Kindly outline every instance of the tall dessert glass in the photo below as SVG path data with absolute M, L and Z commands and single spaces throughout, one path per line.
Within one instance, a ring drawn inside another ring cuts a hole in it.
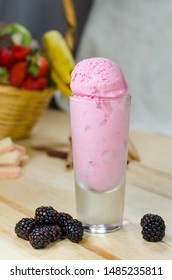
M 130 95 L 125 95 L 118 97 L 100 97 L 85 95 L 74 94 L 70 95 L 70 110 L 72 138 L 72 146 L 74 166 L 75 187 L 76 197 L 77 216 L 83 223 L 85 230 L 94 233 L 104 233 L 120 229 L 123 223 L 123 217 L 125 194 L 125 179 L 127 163 L 127 154 L 130 108 L 130 103 L 131 99 Z

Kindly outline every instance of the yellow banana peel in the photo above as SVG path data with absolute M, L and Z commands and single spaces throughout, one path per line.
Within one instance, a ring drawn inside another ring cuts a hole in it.
M 69 95 L 69 91 L 71 94 L 70 87 L 71 75 L 71 71 L 73 70 L 75 63 L 73 56 L 64 38 L 59 31 L 55 30 L 53 30 L 46 32 L 43 36 L 42 41 L 44 50 L 49 61 L 52 71 L 53 78 L 55 82 L 60 90 L 63 88 L 62 94 L 64 94 L 67 98 Z
M 56 83 L 57 87 L 62 94 L 67 98 L 68 98 L 71 93 L 72 93 L 70 87 L 70 85 L 69 84 L 65 84 L 62 79 L 61 80 L 59 76 L 58 78 L 58 75 L 54 72 L 56 71 L 51 71 L 51 76 L 55 83 Z

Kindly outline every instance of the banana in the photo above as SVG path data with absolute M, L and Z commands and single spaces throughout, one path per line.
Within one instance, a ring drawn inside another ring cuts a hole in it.
M 57 87 L 62 94 L 67 98 L 68 98 L 71 93 L 72 93 L 69 85 L 65 84 L 58 76 L 54 71 L 51 71 L 51 76 L 57 86 Z
M 43 34 L 42 41 L 43 47 L 46 54 L 46 56 L 49 61 L 52 71 L 52 77 L 57 85 L 57 86 L 62 93 L 65 97 L 69 97 L 69 96 L 71 92 L 70 87 L 71 75 L 71 71 L 73 70 L 75 63 L 73 56 L 64 38 L 59 31 L 55 30 L 51 30 Z

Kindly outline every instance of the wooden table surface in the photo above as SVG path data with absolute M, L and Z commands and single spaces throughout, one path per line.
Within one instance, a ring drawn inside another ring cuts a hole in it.
M 82 241 L 78 244 L 72 243 L 66 239 L 44 249 L 38 250 L 33 249 L 29 243 L 17 237 L 14 232 L 14 225 L 23 217 L 33 217 L 35 208 L 42 205 L 50 205 L 59 211 L 67 212 L 76 217 L 73 170 L 66 170 L 64 159 L 49 157 L 45 151 L 40 151 L 33 149 L 33 146 L 39 146 L 58 147 L 61 149 L 69 149 L 68 138 L 70 134 L 70 127 L 68 115 L 60 111 L 48 110 L 43 115 L 33 130 L 29 138 L 24 140 L 16 141 L 16 142 L 25 146 L 30 157 L 30 161 L 22 170 L 22 176 L 18 179 L 0 179 L 0 259 L 4 260 L 13 259 L 72 259 L 76 260 L 89 259 L 99 260 L 104 259 L 123 259 L 127 260 L 138 259 L 150 259 L 154 260 L 161 259 L 172 259 L 172 138 L 157 134 L 149 134 L 137 131 L 130 130 L 130 136 L 138 151 L 141 158 L 141 162 L 131 162 L 128 167 L 127 174 L 125 207 L 123 228 L 115 232 L 106 234 L 93 234 L 85 233 Z M 156 243 L 151 243 L 144 241 L 141 235 L 140 218 L 147 213 L 155 213 L 161 215 L 165 221 L 166 225 L 166 234 L 162 242 Z

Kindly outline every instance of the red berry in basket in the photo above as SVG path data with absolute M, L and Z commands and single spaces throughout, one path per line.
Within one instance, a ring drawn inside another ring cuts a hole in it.
M 9 73 L 9 77 L 10 85 L 14 86 L 19 87 L 21 86 L 26 76 L 27 70 L 27 65 L 25 61 L 20 61 L 22 62 L 18 62 L 13 65 L 11 69 L 10 67 Z
M 48 82 L 46 77 L 40 77 L 38 78 L 29 78 L 24 81 L 22 85 L 23 88 L 30 90 L 37 90 L 45 88 L 47 86 Z
M 7 67 L 7 68 L 11 67 L 14 61 L 13 52 L 10 50 L 5 48 L 1 48 L 0 51 L 0 65 L 3 66 Z
M 31 75 L 36 78 L 40 77 L 47 76 L 49 68 L 49 65 L 47 60 L 44 56 L 38 55 L 36 55 L 32 57 L 30 62 L 30 66 L 29 66 L 28 70 Z
M 15 59 L 15 60 L 20 61 L 20 60 L 24 60 L 26 56 L 30 53 L 30 48 L 27 47 L 22 45 L 13 45 L 12 50 L 13 55 Z

